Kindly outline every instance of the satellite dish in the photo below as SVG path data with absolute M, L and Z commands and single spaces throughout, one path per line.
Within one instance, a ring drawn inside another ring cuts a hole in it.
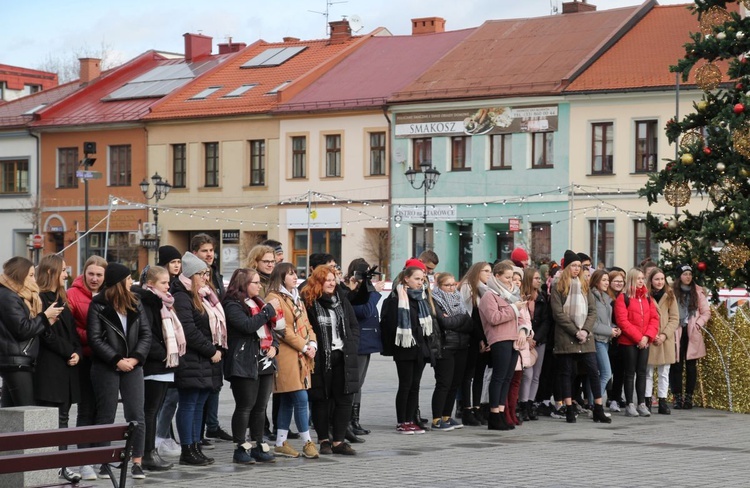
M 352 15 L 349 19 L 349 23 L 351 30 L 355 33 L 359 32 L 364 26 L 362 19 L 357 15 Z

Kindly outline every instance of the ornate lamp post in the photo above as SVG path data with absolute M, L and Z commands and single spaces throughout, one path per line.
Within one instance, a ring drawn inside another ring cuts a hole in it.
M 144 178 L 139 186 L 147 201 L 152 199 L 155 200 L 155 204 L 153 208 L 153 214 L 156 240 L 155 263 L 158 261 L 158 249 L 160 245 L 160 240 L 158 224 L 158 214 L 159 216 L 158 205 L 158 201 L 165 199 L 172 187 L 167 180 L 163 180 L 161 176 L 157 172 L 150 178 L 154 185 L 153 193 L 149 196 L 149 191 L 150 183 Z
M 405 176 L 412 187 L 417 190 L 424 189 L 423 212 L 423 231 L 424 233 L 423 242 L 425 250 L 427 246 L 427 195 L 429 191 L 435 187 L 441 173 L 432 167 L 432 163 L 429 161 L 423 161 L 419 164 L 421 171 L 417 171 L 411 168 L 405 172 Z M 417 185 L 416 182 L 416 176 L 421 173 L 423 176 L 421 183 Z

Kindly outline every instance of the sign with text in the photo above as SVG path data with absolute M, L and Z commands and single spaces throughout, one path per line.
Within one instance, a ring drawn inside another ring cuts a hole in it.
M 76 177 L 82 179 L 86 180 L 91 179 L 101 179 L 102 177 L 102 173 L 97 171 L 81 170 L 77 170 L 76 173 Z
M 154 250 L 157 249 L 157 243 L 156 239 L 154 239 L 142 238 L 140 241 L 140 245 L 145 248 L 150 250 Z
M 452 205 L 427 205 L 427 219 L 428 223 L 434 221 L 448 221 L 457 220 L 457 207 Z M 424 219 L 424 206 L 419 206 L 415 207 L 411 206 L 399 206 L 394 213 L 394 220 L 398 222 L 402 221 L 409 222 L 422 222 Z
M 222 230 L 222 243 L 239 243 L 240 239 L 240 230 Z
M 502 134 L 529 132 L 543 132 L 556 131 L 558 127 L 558 106 L 524 107 L 515 108 L 500 106 L 466 110 L 396 114 L 395 134 L 397 138 L 413 138 L 431 136 Z
M 509 226 L 509 231 L 512 232 L 519 232 L 521 229 L 520 219 L 513 218 L 509 218 L 508 222 Z

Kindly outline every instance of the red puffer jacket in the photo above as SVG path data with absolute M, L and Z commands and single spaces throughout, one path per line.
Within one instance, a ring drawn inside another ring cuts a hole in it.
M 637 345 L 641 340 L 644 335 L 648 337 L 648 342 L 651 343 L 658 333 L 660 324 L 659 314 L 656 302 L 649 296 L 646 287 L 644 286 L 637 289 L 634 297 L 629 297 L 629 302 L 626 306 L 625 293 L 621 293 L 616 300 L 614 309 L 618 328 L 622 329 L 622 334 L 618 340 L 619 345 Z
M 79 275 L 73 282 L 70 288 L 67 292 L 68 305 L 74 317 L 76 329 L 82 346 L 82 351 L 84 356 L 91 357 L 92 351 L 88 344 L 87 331 L 87 322 L 88 312 L 92 299 L 92 293 L 86 286 L 84 282 L 83 275 Z

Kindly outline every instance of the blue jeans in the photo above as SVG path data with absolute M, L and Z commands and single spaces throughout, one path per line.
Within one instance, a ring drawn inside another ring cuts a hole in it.
M 200 437 L 204 407 L 211 391 L 210 389 L 178 389 L 179 397 L 178 406 L 176 414 L 176 422 L 181 445 L 188 445 L 196 443 L 200 441 Z
M 206 429 L 209 431 L 217 431 L 219 428 L 218 410 L 219 406 L 220 394 L 221 388 L 217 389 L 219 390 L 211 391 L 206 402 L 205 411 L 205 419 Z
M 167 391 L 164 401 L 160 409 L 157 417 L 156 436 L 164 439 L 172 437 L 171 430 L 172 419 L 174 418 L 177 407 L 179 395 L 176 387 L 170 387 Z
M 289 392 L 279 394 L 280 405 L 276 427 L 279 430 L 289 430 L 291 423 L 292 416 L 294 413 L 295 422 L 299 432 L 305 432 L 309 430 L 309 419 L 308 396 L 307 390 L 297 390 L 299 391 Z
M 596 357 L 599 370 L 601 388 L 602 396 L 604 396 L 606 390 L 606 386 L 612 376 L 612 371 L 609 358 L 609 343 L 595 341 L 596 351 Z M 589 404 L 593 406 L 593 396 L 590 387 L 587 386 Z

